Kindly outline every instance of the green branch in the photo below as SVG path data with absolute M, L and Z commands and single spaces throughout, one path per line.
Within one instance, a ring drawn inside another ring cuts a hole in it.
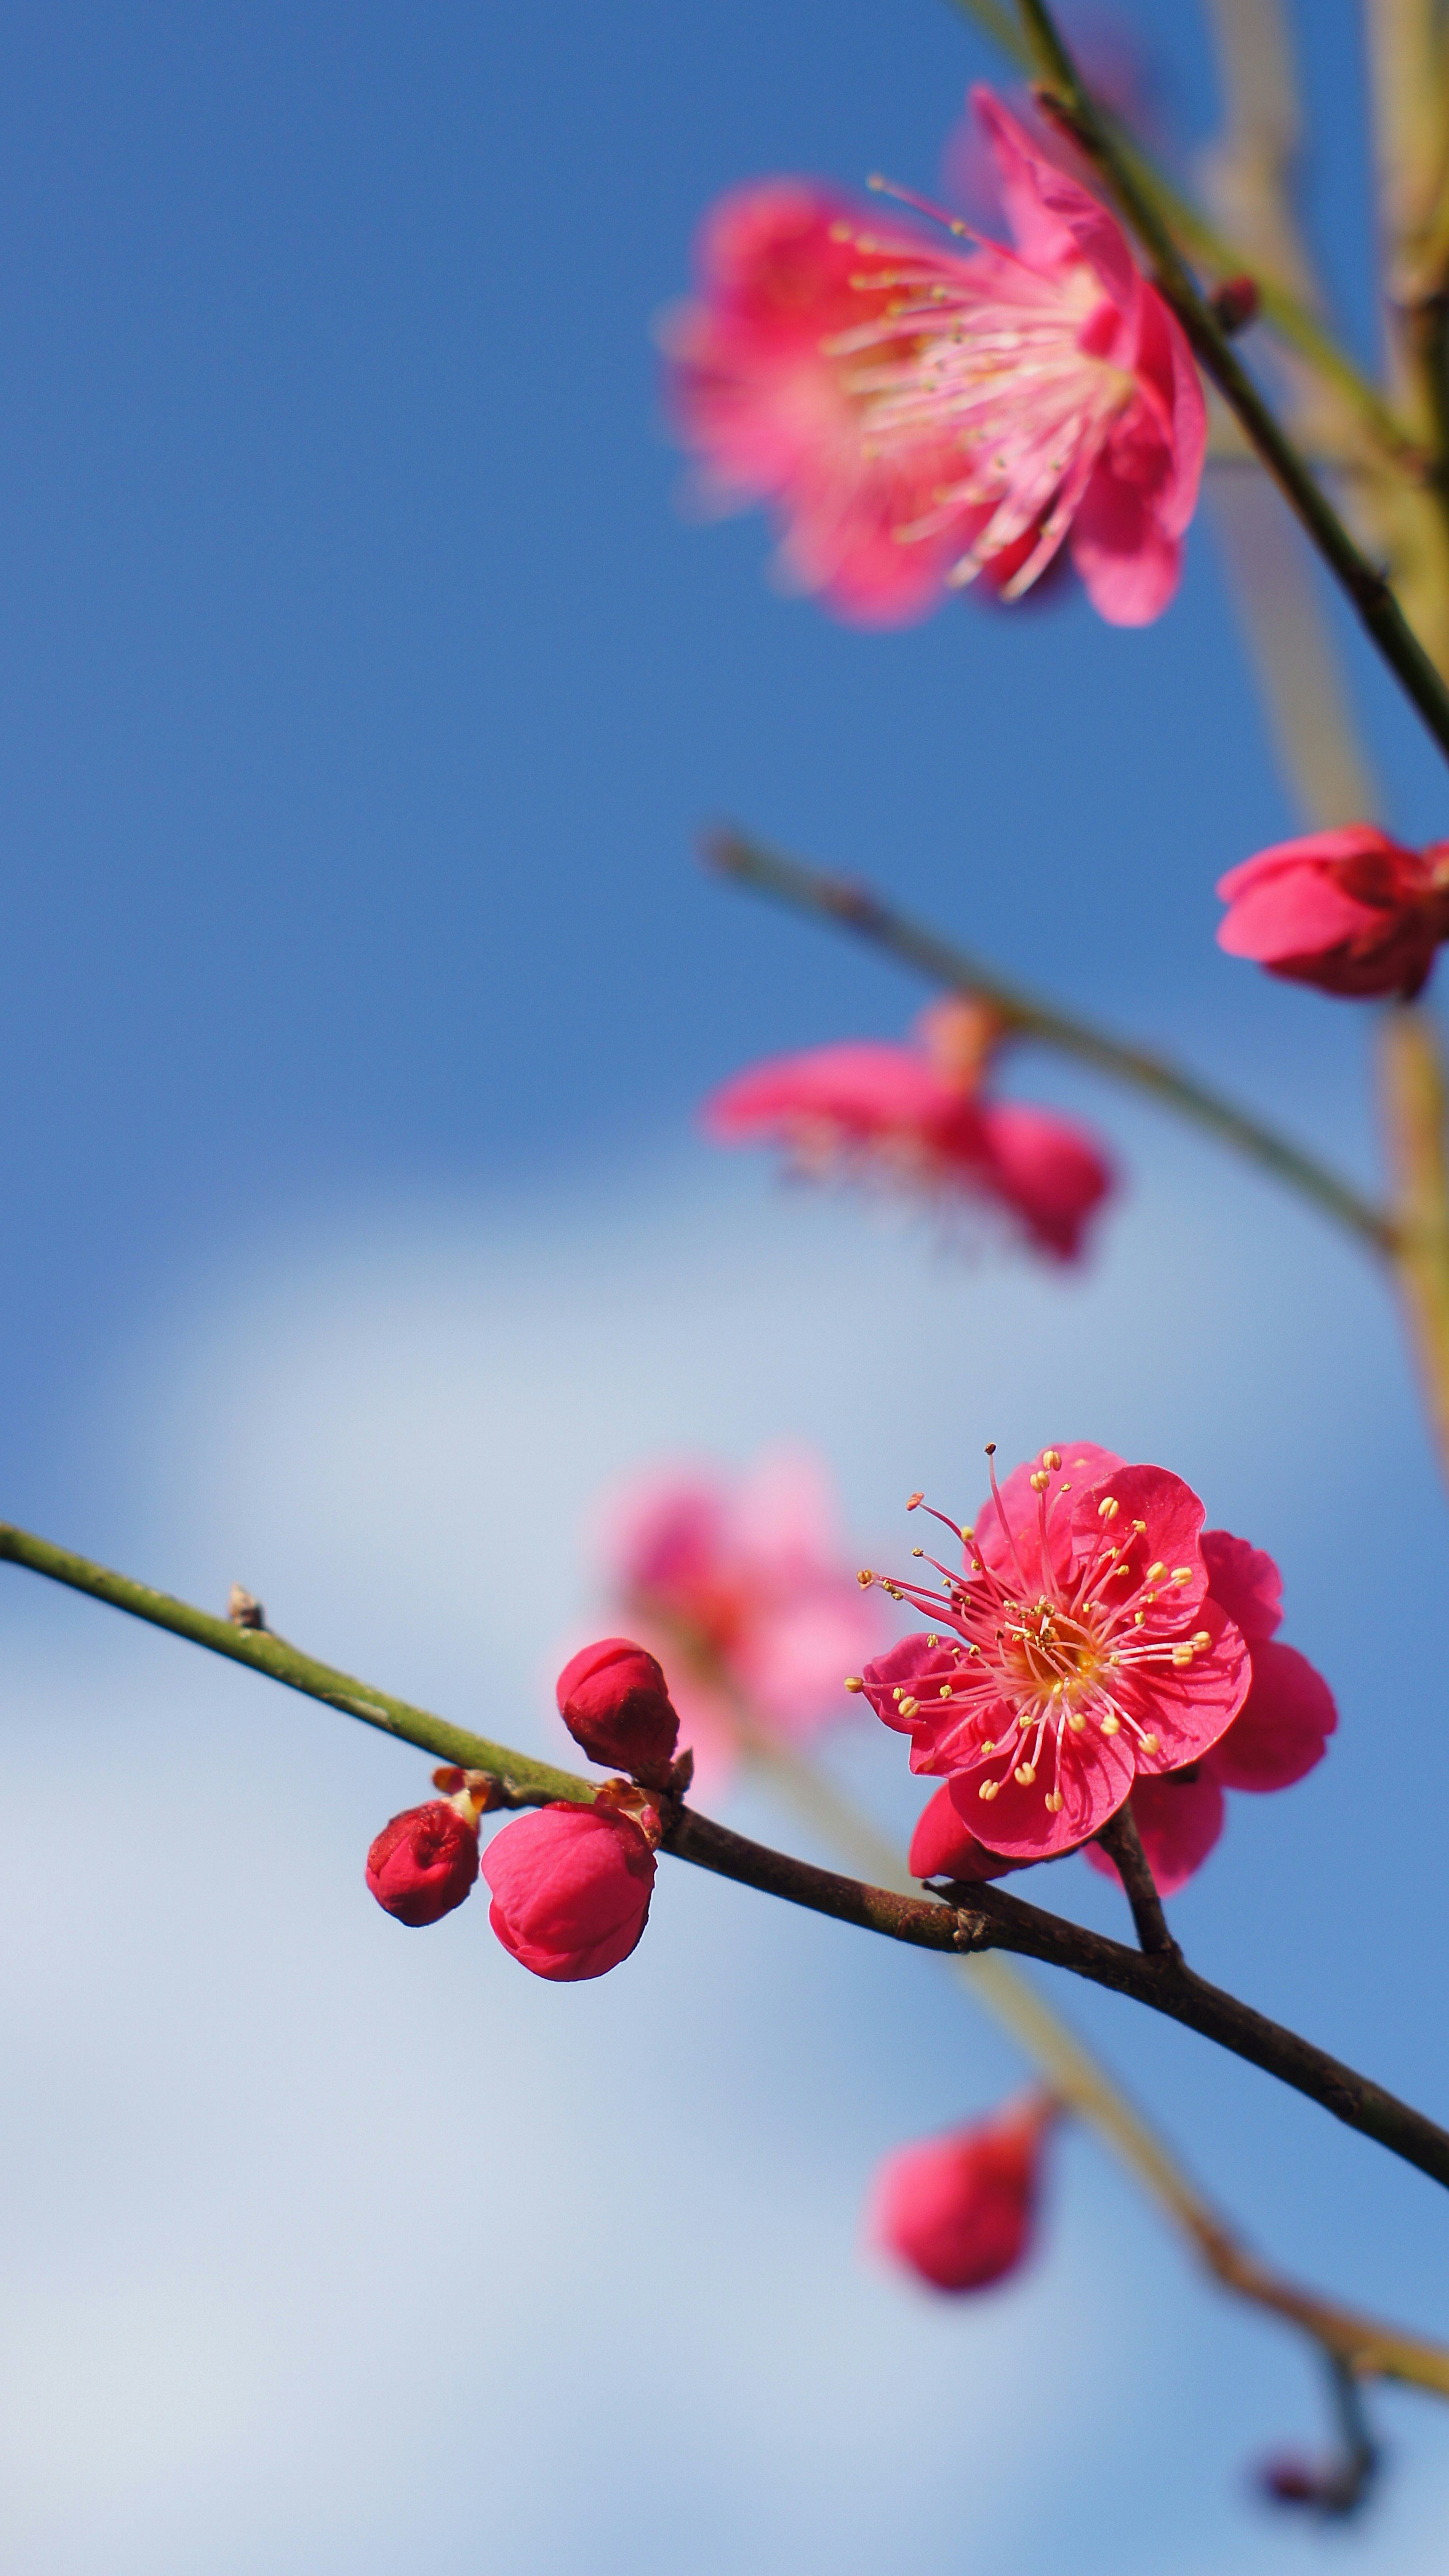
M 1449 689 L 1405 619 L 1383 572 L 1363 554 L 1241 364 L 1189 272 L 1166 221 L 1094 104 L 1043 0 L 1017 0 L 1042 81 L 1038 96 L 1095 166 L 1148 255 L 1159 290 L 1176 313 L 1198 357 L 1236 415 L 1254 449 L 1288 501 L 1442 752 L 1449 758 Z
M 663 1847 L 699 1867 L 829 1917 L 938 1954 L 956 1956 L 1002 1949 L 1040 1960 L 1146 2004 L 1275 2076 L 1437 2181 L 1449 2187 L 1449 2134 L 1417 2111 L 1313 2045 L 1194 1975 L 1174 1953 L 1143 1954 L 988 1886 L 949 1889 L 940 1896 L 913 1897 L 824 1870 L 754 1843 L 674 1802 L 667 1802 Z M 591 1804 L 599 1786 L 458 1728 L 307 1656 L 260 1629 L 236 1626 L 7 1524 L 0 1524 L 1 1557 L 203 1646 L 459 1766 L 493 1774 L 508 1805 L 540 1804 L 555 1798 Z

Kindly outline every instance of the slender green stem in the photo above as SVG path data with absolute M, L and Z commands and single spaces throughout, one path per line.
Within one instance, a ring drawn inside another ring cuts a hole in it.
M 973 954 L 894 909 L 866 887 L 789 859 L 729 830 L 708 834 L 702 844 L 705 860 L 720 873 L 802 911 L 844 926 L 938 982 L 987 1001 L 1010 1033 L 1046 1044 L 1155 1099 L 1257 1164 L 1384 1255 L 1392 1253 L 1394 1238 L 1390 1221 L 1346 1181 L 1228 1099 L 1156 1054 L 1129 1047 L 1092 1023 L 1058 1009 L 1007 981 Z
M 1151 159 L 1111 112 L 1098 105 L 1097 113 L 1124 167 L 1130 171 L 1142 195 L 1152 201 L 1175 239 L 1221 278 L 1249 274 L 1257 285 L 1261 318 L 1353 406 L 1386 454 L 1414 480 L 1422 479 L 1426 463 L 1422 443 L 1302 299 L 1235 246 Z M 976 24 L 1025 72 L 1034 68 L 1033 48 L 1011 11 L 992 0 L 951 0 L 951 5 Z
M 1041 103 L 1060 119 L 1101 175 L 1148 254 L 1159 290 L 1178 316 L 1200 360 L 1238 418 L 1248 438 L 1352 604 L 1360 620 L 1445 756 L 1449 758 L 1449 690 L 1403 615 L 1384 574 L 1360 550 L 1238 358 L 1192 278 L 1167 223 L 1098 112 L 1043 0 L 1016 0 L 1042 78 Z
M 1313 2099 L 1341 2121 L 1449 2188 L 1449 2135 L 1427 2117 L 1304 2039 L 1198 1977 L 1173 1954 L 1146 1955 L 986 1885 L 915 1898 L 826 1871 L 741 1837 L 675 1801 L 665 1803 L 664 1848 L 694 1865 L 826 1916 L 933 1953 L 953 1957 L 1001 1949 L 1057 1966 L 1171 2017 Z M 218 1653 L 466 1769 L 490 1773 L 498 1783 L 501 1804 L 592 1803 L 600 1786 L 458 1728 L 303 1654 L 265 1632 L 233 1625 L 11 1525 L 0 1524 L 0 1556 Z M 1449 2363 L 1441 2358 L 1444 2385 L 1449 2388 Z

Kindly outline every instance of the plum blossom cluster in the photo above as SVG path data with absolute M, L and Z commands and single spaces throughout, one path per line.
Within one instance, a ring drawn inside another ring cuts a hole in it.
M 913 1045 L 853 1040 L 754 1065 L 720 1087 L 704 1106 L 705 1130 L 722 1145 L 773 1143 L 802 1175 L 866 1177 L 924 1198 L 942 1210 L 964 1204 L 1002 1214 L 1035 1250 L 1064 1263 L 1080 1257 L 1089 1221 L 1112 1189 L 1112 1167 L 1092 1136 L 1073 1122 L 1030 1105 L 990 1098 L 983 1080 L 1000 1029 L 988 1009 L 963 999 L 947 999 L 922 1013 Z
M 807 181 L 781 178 L 741 190 L 717 205 L 702 231 L 696 295 L 666 325 L 671 407 L 681 440 L 698 457 L 705 494 L 721 507 L 764 501 L 778 521 L 783 575 L 847 619 L 887 626 L 923 615 L 952 587 L 979 580 L 1005 601 L 1029 591 L 1065 547 L 1095 607 L 1110 622 L 1136 626 L 1161 614 L 1179 582 L 1182 537 L 1196 504 L 1207 427 L 1201 386 L 1181 327 L 1136 266 L 1121 225 L 1092 192 L 1050 160 L 988 89 L 971 93 L 992 157 L 1011 245 L 979 236 L 958 218 L 940 218 L 966 250 L 944 249 L 906 224 L 866 219 L 847 199 Z
M 1224 1788 L 1270 1791 L 1302 1778 L 1321 1757 L 1337 1716 L 1328 1685 L 1297 1651 L 1278 1642 L 1282 1581 L 1270 1557 L 1227 1532 L 1204 1530 L 1204 1506 L 1180 1477 L 1083 1442 L 1045 1449 L 992 1489 L 974 1524 L 963 1529 L 936 1513 L 961 1548 L 955 1566 L 930 1558 L 940 1587 L 864 1572 L 859 1579 L 924 1612 L 933 1625 L 903 1639 L 853 1681 L 887 1725 L 912 1737 L 911 1768 L 946 1781 L 921 1818 L 912 1846 L 911 1869 L 920 1876 L 980 1880 L 1090 1844 L 1128 1799 L 1161 1892 L 1172 1893 L 1200 1864 L 1222 1831 Z M 1110 1872 L 1108 1855 L 1093 1849 L 1087 1856 Z
M 591 1759 L 621 1763 L 630 1775 L 605 1781 L 590 1804 L 554 1800 L 512 1822 L 495 1836 L 480 1864 L 490 1890 L 490 1926 L 512 1958 L 551 1983 L 590 1980 L 621 1964 L 636 1948 L 648 1921 L 665 1802 L 688 1786 L 693 1764 L 688 1754 L 675 1759 L 679 1722 L 656 1658 L 628 1639 L 608 1638 L 581 1650 L 559 1675 L 556 1698 L 566 1725 Z M 435 1923 L 466 1900 L 480 1875 L 479 1818 L 495 1801 L 498 1784 L 485 1774 L 442 1768 L 434 1776 L 441 1798 L 392 1819 L 370 1847 L 366 1875 L 372 1894 L 395 1919 L 414 1927 Z

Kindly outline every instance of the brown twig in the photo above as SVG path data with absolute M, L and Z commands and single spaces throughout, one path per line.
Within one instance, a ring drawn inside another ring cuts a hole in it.
M 1095 1838 L 1114 1863 L 1126 1891 L 1141 1949 L 1147 1954 L 1181 1956 L 1181 1952 L 1167 1925 L 1160 1897 L 1129 1799 Z
M 1009 1033 L 1048 1045 L 1149 1096 L 1236 1150 L 1331 1216 L 1380 1254 L 1391 1253 L 1395 1244 L 1390 1222 L 1348 1182 L 1234 1103 L 1155 1053 L 1129 1046 L 1102 1029 L 1014 985 L 975 955 L 888 904 L 867 886 L 811 867 L 761 845 L 736 831 L 721 828 L 701 837 L 704 861 L 720 875 L 853 932 L 939 983 L 988 1001 Z

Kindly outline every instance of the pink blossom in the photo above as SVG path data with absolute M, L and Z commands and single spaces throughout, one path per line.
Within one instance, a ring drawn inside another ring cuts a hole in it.
M 963 2127 L 950 2135 L 899 2149 L 882 2161 L 873 2187 L 868 2224 L 872 2239 L 932 2286 L 952 2293 L 984 2288 L 1016 2268 L 1028 2250 L 1035 2220 L 1042 2136 L 1054 2113 L 1054 2105 L 1038 2098 L 990 2120 Z
M 781 1147 L 801 1173 L 869 1176 L 945 1204 L 964 1202 L 1005 1213 L 1035 1248 L 1064 1262 L 1080 1256 L 1087 1221 L 1113 1185 L 1110 1166 L 1086 1130 L 1049 1112 L 984 1096 L 979 1085 L 987 1046 L 959 1043 L 962 1026 L 979 1023 L 984 1015 L 970 1003 L 950 1001 L 923 1013 L 913 1046 L 857 1040 L 755 1065 L 722 1085 L 704 1105 L 705 1131 L 722 1144 L 770 1143 Z
M 1180 1478 L 1157 1466 L 1127 1464 L 1110 1452 L 1080 1442 L 1024 1465 L 993 1491 L 973 1530 L 945 1521 L 962 1546 L 961 1571 L 930 1561 L 944 1579 L 940 1591 L 894 1577 L 860 1576 L 927 1613 L 932 1629 L 908 1637 L 865 1669 L 861 1685 L 884 1722 L 912 1736 L 911 1768 L 948 1778 L 954 1804 L 979 1843 L 1011 1859 L 1044 1858 L 1076 1846 L 1101 1829 L 1143 1778 L 1156 1778 L 1195 1762 L 1223 1735 L 1247 1697 L 1252 1671 L 1245 1637 L 1209 1594 L 1200 1501 Z
M 1111 623 L 1144 624 L 1166 607 L 1179 581 L 1182 536 L 1195 506 L 1205 439 L 1205 406 L 1190 352 L 1175 318 L 1135 266 L 1123 229 L 1092 193 L 1037 152 L 1025 130 L 987 89 L 971 95 L 996 163 L 998 189 L 1015 248 L 980 238 L 967 254 L 939 250 L 902 224 L 863 217 L 834 194 L 803 181 L 772 180 L 722 201 L 704 228 L 697 295 L 668 326 L 672 408 L 682 438 L 702 459 L 709 490 L 726 504 L 765 500 L 780 524 L 785 574 L 848 618 L 885 625 L 921 615 L 952 585 L 983 577 L 1008 600 L 1029 590 L 1066 542 L 1093 603 Z
M 562 1670 L 556 1686 L 558 1709 L 571 1734 L 590 1758 L 661 1787 L 665 1784 L 677 1741 L 679 1723 L 659 1662 L 646 1650 L 623 1638 L 608 1638 L 579 1651 Z
M 819 1461 L 803 1450 L 767 1451 L 743 1477 L 696 1469 L 657 1470 L 611 1501 L 606 1516 L 609 1569 L 615 1598 L 630 1627 L 668 1666 L 671 1696 L 706 1791 L 720 1787 L 733 1761 L 743 1726 L 802 1741 L 845 1709 L 841 1678 L 880 1642 L 877 1607 L 863 1598 L 840 1548 L 828 1479 Z
M 1419 853 L 1396 843 L 1372 825 L 1356 824 L 1311 834 L 1266 849 L 1222 877 L 1216 891 L 1230 908 L 1218 929 L 1218 944 L 1229 954 L 1254 960 L 1281 977 L 1351 998 L 1398 994 L 1406 999 L 1418 994 L 1428 977 L 1438 945 L 1449 935 L 1449 842 L 1432 843 Z
M 380 1905 L 398 1920 L 414 1928 L 432 1924 L 466 1900 L 479 1874 L 479 1839 L 473 1806 L 468 1803 L 466 1815 L 453 1803 L 441 1798 L 394 1816 L 371 1843 L 366 1868 L 367 1885 Z
M 641 1825 L 605 1802 L 584 1806 L 560 1801 L 527 1814 L 496 1835 L 483 1857 L 482 1870 L 492 1892 L 489 1922 L 508 1953 L 536 1975 L 559 1983 L 592 1979 L 620 1964 L 636 1948 L 647 1921 L 657 1867 L 650 1839 Z

